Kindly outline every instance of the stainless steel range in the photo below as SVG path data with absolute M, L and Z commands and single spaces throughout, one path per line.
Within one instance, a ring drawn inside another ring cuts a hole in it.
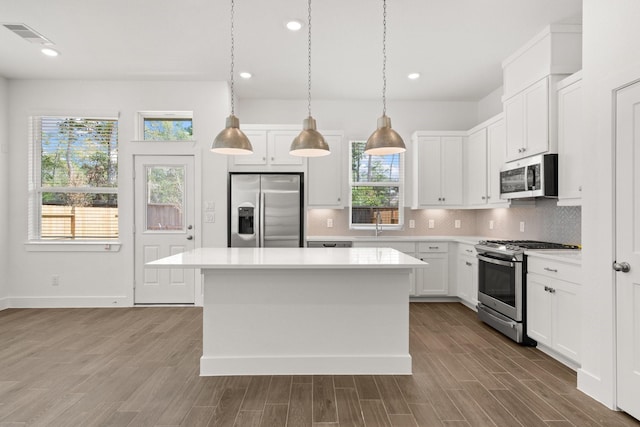
M 526 262 L 525 249 L 541 250 L 546 249 L 577 249 L 577 246 L 546 242 L 526 240 L 489 240 L 480 242 L 475 247 L 478 253 L 479 264 L 478 271 L 478 318 L 515 341 L 525 345 L 536 345 L 535 341 L 528 337 L 526 333 Z

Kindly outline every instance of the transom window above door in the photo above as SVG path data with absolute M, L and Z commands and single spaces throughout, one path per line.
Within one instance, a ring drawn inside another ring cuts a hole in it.
M 193 141 L 193 112 L 189 111 L 143 111 L 138 113 L 137 140 L 144 141 L 170 142 L 181 141 Z

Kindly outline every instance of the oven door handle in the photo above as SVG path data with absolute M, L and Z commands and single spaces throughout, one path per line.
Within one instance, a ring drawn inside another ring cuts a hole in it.
M 484 256 L 482 255 L 476 255 L 479 260 L 494 264 L 505 266 L 513 268 L 515 265 L 513 262 L 501 260 Z

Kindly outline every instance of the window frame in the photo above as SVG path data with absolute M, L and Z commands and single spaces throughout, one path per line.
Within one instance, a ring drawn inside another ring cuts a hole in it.
M 399 177 L 398 181 L 371 182 L 364 182 L 354 183 L 353 178 L 353 144 L 366 142 L 366 140 L 349 140 L 349 161 L 348 165 L 349 183 L 349 229 L 356 230 L 376 230 L 376 224 L 353 224 L 353 188 L 361 186 L 374 187 L 398 187 L 399 198 L 398 199 L 398 224 L 380 224 L 378 229 L 385 230 L 404 230 L 404 212 L 405 190 L 405 153 L 399 153 Z
M 118 219 L 118 235 L 112 238 L 106 237 L 80 239 L 42 238 L 42 193 L 114 194 L 120 196 L 119 185 L 120 170 L 118 170 L 115 187 L 76 187 L 42 186 L 42 119 L 64 119 L 77 118 L 85 120 L 108 121 L 116 122 L 117 131 L 118 157 L 119 161 L 120 129 L 120 121 L 119 114 L 65 114 L 57 113 L 42 113 L 29 115 L 29 140 L 30 148 L 29 152 L 28 213 L 28 234 L 25 246 L 28 251 L 100 251 L 117 252 L 120 248 L 120 234 L 121 224 Z M 120 201 L 118 197 L 118 217 L 120 217 Z
M 184 143 L 195 142 L 195 128 L 194 124 L 193 111 L 138 111 L 136 115 L 135 134 L 135 141 L 139 142 L 154 143 L 163 143 L 167 142 Z M 188 119 L 191 120 L 192 126 L 192 131 L 191 138 L 182 140 L 172 139 L 165 140 L 145 139 L 145 120 L 149 119 L 168 120 L 174 119 L 177 120 L 184 120 Z

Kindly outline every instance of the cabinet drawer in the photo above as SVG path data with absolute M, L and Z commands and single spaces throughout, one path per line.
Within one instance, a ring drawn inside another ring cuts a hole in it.
M 426 253 L 444 253 L 448 252 L 448 242 L 419 242 L 417 252 Z
M 404 253 L 408 253 L 412 254 L 416 252 L 415 247 L 415 243 L 411 242 L 383 241 L 354 241 L 353 244 L 354 247 L 385 247 L 392 248 Z
M 458 255 L 474 257 L 476 256 L 477 252 L 475 249 L 474 245 L 459 243 L 458 246 Z
M 574 264 L 566 263 L 559 261 L 552 260 L 528 256 L 527 261 L 527 265 L 528 273 L 532 273 L 565 281 L 581 284 L 581 266 Z

